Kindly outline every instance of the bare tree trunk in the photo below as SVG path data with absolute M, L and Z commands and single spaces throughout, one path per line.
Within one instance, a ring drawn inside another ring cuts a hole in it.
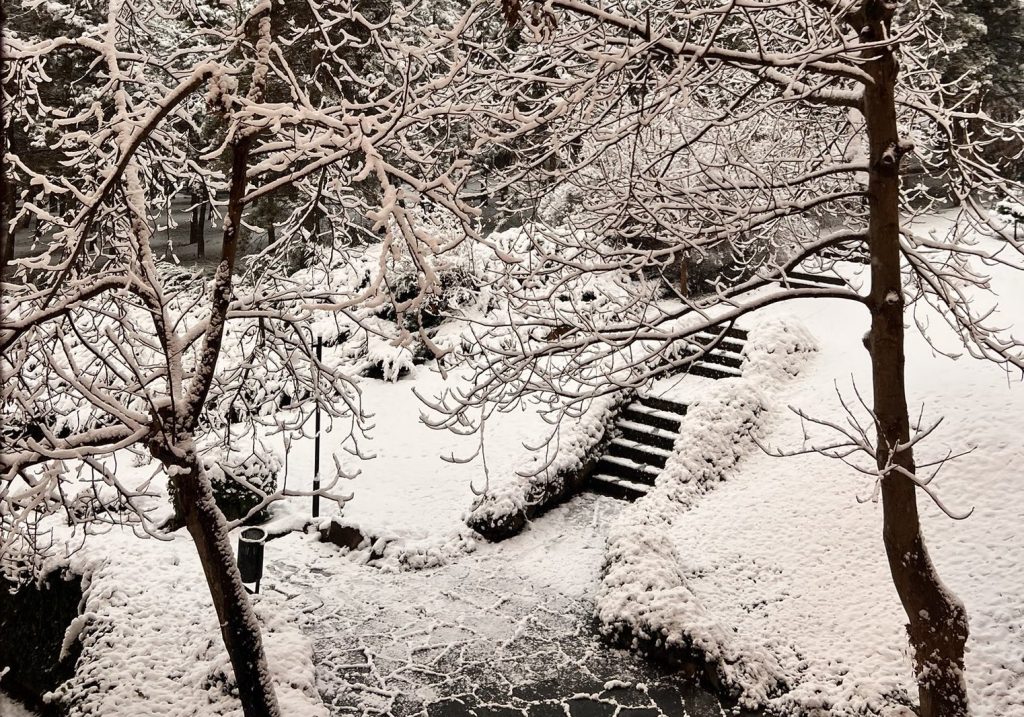
M 0 211 L 2 215 L 0 219 L 0 276 L 4 276 L 7 265 L 14 259 L 15 228 L 13 218 L 16 212 L 16 203 L 14 190 L 10 183 L 9 172 L 5 158 L 8 151 L 12 151 L 13 127 L 8 131 L 0 131 Z M 0 28 L 2 28 L 6 19 L 0 7 Z M 3 55 L 2 39 L 0 41 L 0 60 Z
M 259 625 L 240 576 L 229 540 L 226 520 L 215 502 L 210 480 L 194 452 L 188 451 L 183 459 L 157 448 L 157 456 L 167 464 L 178 465 L 180 472 L 172 478 L 179 510 L 194 541 L 207 581 L 220 624 L 222 637 L 235 674 L 239 698 L 245 717 L 277 717 L 281 715 L 266 659 Z
M 865 86 L 865 116 L 869 140 L 871 165 L 869 185 L 872 289 L 869 301 L 872 317 L 869 345 L 872 359 L 874 409 L 877 421 L 877 465 L 882 472 L 883 536 L 893 581 L 908 618 L 908 634 L 914 657 L 922 717 L 958 717 L 968 715 L 966 688 L 963 672 L 968 625 L 964 605 L 943 585 L 928 554 L 920 528 L 916 485 L 909 476 L 916 475 L 912 448 L 897 449 L 908 444 L 910 432 L 905 382 L 904 302 L 901 280 L 899 193 L 899 163 L 904 150 L 898 137 L 895 96 L 898 66 L 891 47 L 869 52 L 870 61 L 863 66 L 876 82 Z M 873 41 L 886 36 L 892 12 L 881 2 L 867 2 L 869 23 L 863 25 Z
M 207 211 L 208 203 L 204 196 L 200 201 L 200 196 L 193 192 L 191 199 L 192 201 L 192 208 L 190 224 L 190 244 L 195 244 L 197 247 L 197 258 L 205 258 L 205 227 L 207 216 Z
M 678 277 L 680 294 L 684 297 L 689 297 L 688 258 L 686 251 L 680 251 L 675 255 Z
M 191 206 L 190 215 L 189 240 L 189 245 L 197 243 L 197 233 L 201 231 L 200 208 L 199 197 L 195 191 L 190 193 L 190 202 Z

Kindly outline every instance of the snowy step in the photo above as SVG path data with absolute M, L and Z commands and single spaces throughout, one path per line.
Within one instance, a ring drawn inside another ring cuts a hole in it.
M 687 405 L 682 403 L 663 398 L 651 396 L 638 396 L 638 401 L 630 406 L 635 409 L 637 403 L 656 410 L 681 416 L 686 415 L 687 409 Z
M 621 415 L 622 420 L 649 425 L 653 427 L 675 432 L 679 430 L 681 417 L 676 414 L 663 411 L 638 403 L 634 403 L 627 407 Z
M 674 432 L 668 431 L 643 424 L 620 420 L 616 425 L 623 438 L 634 442 L 667 450 L 671 450 L 678 435 Z
M 618 426 L 618 430 L 622 438 L 628 441 L 665 450 L 672 450 L 676 439 L 652 434 L 641 429 L 637 429 L 626 426 Z
M 715 348 L 704 353 L 697 361 L 701 363 L 721 365 L 738 369 L 742 364 L 744 360 L 743 356 L 737 353 L 729 352 Z
M 738 377 L 742 375 L 742 370 L 725 366 L 719 366 L 713 367 L 703 363 L 698 362 L 690 366 L 688 373 L 694 375 L 713 379 L 717 379 Z
M 595 467 L 594 474 L 617 477 L 652 486 L 660 472 L 660 468 L 643 463 L 639 463 L 620 456 L 605 455 L 600 459 Z
M 810 274 L 802 272 L 791 271 L 785 276 L 789 284 L 800 284 L 825 285 L 842 287 L 846 287 L 847 283 L 842 279 L 838 277 L 821 274 Z
M 608 455 L 627 458 L 635 462 L 649 465 L 659 468 L 664 467 L 671 452 L 655 447 L 621 439 L 614 439 L 608 446 Z
M 741 355 L 746 341 L 745 339 L 741 340 L 725 338 L 718 340 L 718 335 L 705 332 L 700 332 L 689 338 L 700 342 L 703 345 L 713 345 L 714 349 L 729 352 L 736 355 Z
M 724 339 L 730 339 L 743 342 L 747 340 L 748 336 L 748 332 L 744 329 L 733 326 L 724 330 Z M 718 326 L 698 332 L 698 335 L 703 334 L 716 338 L 723 334 L 723 327 Z
M 650 490 L 650 486 L 613 476 L 592 475 L 590 479 L 590 488 L 595 492 L 613 497 L 632 501 L 647 494 Z

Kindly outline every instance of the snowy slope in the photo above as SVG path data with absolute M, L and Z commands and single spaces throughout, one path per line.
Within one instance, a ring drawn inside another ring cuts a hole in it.
M 768 702 L 786 715 L 824 709 L 828 714 L 901 713 L 898 704 L 916 696 L 900 605 L 890 581 L 881 538 L 880 505 L 857 500 L 871 497 L 871 481 L 842 463 L 815 455 L 778 459 L 757 451 L 742 462 L 728 480 L 673 523 L 669 531 L 683 579 L 711 625 L 734 630 L 734 648 L 761 661 L 768 672 L 780 672 L 790 690 Z M 966 603 L 971 625 L 967 666 L 970 697 L 975 715 L 1024 715 L 1024 562 L 1024 491 L 1020 491 L 1019 466 L 1024 464 L 1024 386 L 995 367 L 966 357 L 955 361 L 936 354 L 919 335 L 910 334 L 907 362 L 911 413 L 924 404 L 924 423 L 945 415 L 945 421 L 917 452 L 919 462 L 974 446 L 974 453 L 948 466 L 935 482 L 942 498 L 954 510 L 974 508 L 973 516 L 962 522 L 951 521 L 921 495 L 925 537 L 942 578 Z M 833 383 L 851 397 L 851 381 L 870 393 L 867 356 L 859 340 L 869 324 L 866 312 L 856 305 L 830 300 L 789 303 L 771 312 L 799 320 L 816 337 L 821 351 L 771 411 L 767 441 L 779 448 L 800 449 L 803 436 L 799 420 L 785 408 L 788 403 L 813 415 L 836 419 L 841 416 Z M 996 271 L 995 285 L 1004 317 L 1019 318 L 1024 310 L 1024 288 L 1014 275 Z M 953 347 L 947 336 L 937 335 L 944 349 Z
M 485 491 L 502 505 L 487 504 L 496 509 L 521 498 L 525 477 L 542 469 L 553 470 L 568 460 L 578 460 L 599 436 L 594 425 L 607 410 L 610 400 L 595 402 L 585 419 L 564 422 L 554 443 L 545 445 L 555 427 L 546 421 L 539 405 L 524 403 L 505 413 L 495 412 L 486 420 L 483 434 L 461 435 L 429 427 L 420 416 L 430 412 L 412 390 L 429 399 L 466 378 L 454 372 L 447 381 L 427 366 L 417 366 L 408 377 L 393 383 L 364 378 L 359 382 L 364 409 L 373 415 L 368 438 L 360 442 L 363 458 L 344 452 L 339 444 L 345 437 L 341 430 L 324 433 L 321 457 L 323 481 L 334 474 L 332 453 L 336 453 L 343 468 L 357 476 L 340 484 L 340 492 L 352 494 L 340 512 L 345 523 L 357 526 L 364 534 L 389 541 L 388 554 L 419 566 L 436 563 L 473 546 L 476 537 L 464 522 L 478 492 Z M 313 473 L 313 439 L 305 438 L 291 442 L 287 458 L 287 486 L 309 490 Z M 292 516 L 309 516 L 310 498 L 292 498 L 287 508 Z M 323 515 L 336 515 L 339 509 L 332 504 L 323 509 Z M 284 450 L 279 441 L 267 440 L 276 450 Z M 556 452 L 558 464 L 548 466 Z M 483 440 L 483 451 L 476 455 Z

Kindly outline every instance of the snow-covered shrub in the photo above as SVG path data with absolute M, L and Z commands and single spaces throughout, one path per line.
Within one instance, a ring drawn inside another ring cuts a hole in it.
M 278 474 L 282 466 L 279 459 L 272 455 L 261 456 L 249 455 L 240 461 L 235 461 L 208 456 L 204 458 L 205 467 L 210 478 L 216 503 L 228 521 L 243 519 L 264 500 L 264 496 L 277 492 Z M 174 483 L 169 483 L 168 490 L 175 512 L 175 520 L 180 524 L 181 514 L 178 508 Z M 260 522 L 267 519 L 269 513 L 264 509 L 249 518 L 250 522 Z
M 553 459 L 536 473 L 519 474 L 500 478 L 475 500 L 466 521 L 468 526 L 490 540 L 502 540 L 520 532 L 529 519 L 566 500 L 581 489 L 589 472 L 603 452 L 602 446 L 610 437 L 609 429 L 614 422 L 620 409 L 632 398 L 632 392 L 623 391 L 596 399 L 582 416 L 574 420 L 566 420 L 559 426 Z
M 71 519 L 78 523 L 121 521 L 129 522 L 138 521 L 138 516 L 131 507 L 124 495 L 113 486 L 97 483 L 79 491 L 67 506 L 68 513 Z
M 582 190 L 566 182 L 557 186 L 543 196 L 539 202 L 538 213 L 540 219 L 550 226 L 559 226 L 565 224 L 579 209 L 585 198 Z
M 205 283 L 202 273 L 197 270 L 187 268 L 183 266 L 166 261 L 156 261 L 156 267 L 164 286 L 166 290 L 183 291 L 192 289 Z
M 447 316 L 475 305 L 479 289 L 479 278 L 463 266 L 457 264 L 443 268 L 437 272 L 437 284 L 431 293 L 424 295 L 413 312 L 403 313 L 401 325 L 409 331 L 415 331 L 420 328 L 429 329 L 437 327 Z M 380 310 L 378 315 L 392 321 L 399 321 L 395 305 L 410 301 L 420 296 L 421 290 L 419 275 L 412 270 L 396 276 L 391 282 L 390 287 L 394 303 L 385 304 Z
M 42 710 L 44 695 L 72 676 L 81 647 L 77 642 L 66 640 L 66 630 L 78 615 L 83 593 L 83 577 L 67 570 L 55 569 L 34 581 L 18 585 L 0 576 L 0 658 L 0 682 L 5 690 L 25 698 Z
M 1013 198 L 1008 197 L 1000 201 L 996 206 L 996 212 L 1010 219 L 1015 222 L 1024 222 L 1024 201 L 1017 200 Z
M 392 322 L 373 316 L 363 320 L 362 325 L 350 338 L 341 343 L 336 354 L 343 361 L 352 363 L 360 375 L 392 382 L 406 375 L 413 369 L 415 362 L 414 349 L 419 345 L 413 335 L 406 331 L 400 329 Z
M 415 354 L 410 348 L 400 345 L 396 345 L 377 336 L 369 335 L 366 342 L 365 354 L 368 364 L 361 373 L 365 376 L 393 382 L 412 371 L 415 361 Z

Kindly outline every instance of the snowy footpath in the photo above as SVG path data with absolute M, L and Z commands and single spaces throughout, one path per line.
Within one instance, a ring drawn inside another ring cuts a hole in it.
M 388 560 L 367 561 L 368 550 L 346 553 L 310 534 L 292 533 L 267 542 L 262 593 L 254 599 L 283 713 L 289 717 L 358 715 L 388 717 L 713 717 L 750 714 L 722 707 L 717 698 L 673 672 L 651 665 L 630 651 L 609 649 L 600 639 L 593 620 L 593 599 L 600 577 L 607 527 L 626 503 L 585 493 L 555 509 L 508 542 L 486 544 L 435 569 L 399 570 Z M 87 571 L 85 614 L 69 628 L 67 640 L 82 638 L 84 648 L 74 678 L 58 690 L 73 717 L 238 717 L 242 712 L 231 693 L 233 680 L 194 550 L 186 537 L 165 542 L 112 533 L 90 542 L 69 561 L 74 569 Z M 0 695 L 0 717 L 32 717 L 15 705 Z
M 433 570 L 388 572 L 341 558 L 334 547 L 296 533 L 268 544 L 265 589 L 304 617 L 303 630 L 313 637 L 318 688 L 332 714 L 525 717 L 557 716 L 706 717 L 743 713 L 724 710 L 713 696 L 627 651 L 610 649 L 600 641 L 593 624 L 593 597 L 599 580 L 607 523 L 626 505 L 613 499 L 584 494 L 557 508 L 529 526 L 522 534 L 500 544 L 485 544 L 472 553 Z

